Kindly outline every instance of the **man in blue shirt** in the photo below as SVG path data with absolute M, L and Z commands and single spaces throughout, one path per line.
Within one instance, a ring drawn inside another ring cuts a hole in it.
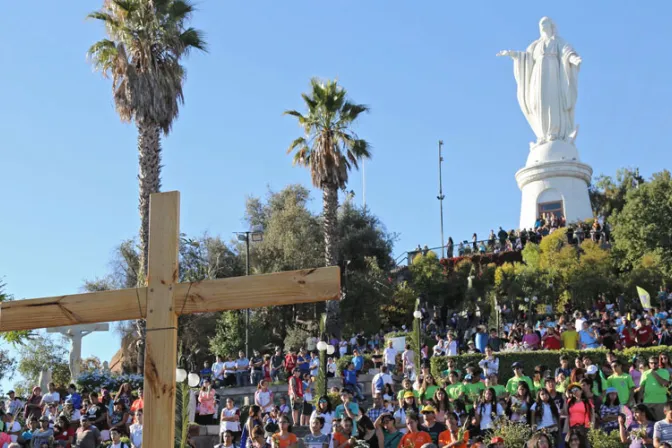
M 68 388 L 68 393 L 70 394 L 66 396 L 66 400 L 70 400 L 72 403 L 74 409 L 80 409 L 82 405 L 82 397 L 77 391 L 75 384 L 70 384 Z
M 594 329 L 589 327 L 589 323 L 585 320 L 582 325 L 583 325 L 583 329 L 579 333 L 579 341 L 581 349 L 592 349 L 598 347 L 597 336 Z
M 343 372 L 344 390 L 349 390 L 353 391 L 357 398 L 361 400 L 364 400 L 361 387 L 359 385 L 357 379 L 357 373 L 355 369 L 354 363 L 351 362 L 348 366 L 348 369 Z
M 245 353 L 243 351 L 239 351 L 239 357 L 236 361 L 236 370 L 235 374 L 238 388 L 250 384 L 249 369 L 249 360 L 245 357 Z
M 363 369 L 364 359 L 362 355 L 360 353 L 358 349 L 354 349 L 356 350 L 353 350 L 353 355 L 352 362 L 354 365 L 354 369 L 358 375 L 362 370 Z
M 474 340 L 476 348 L 481 353 L 485 353 L 485 348 L 488 344 L 489 337 L 484 326 L 477 327 L 477 331 L 474 336 Z

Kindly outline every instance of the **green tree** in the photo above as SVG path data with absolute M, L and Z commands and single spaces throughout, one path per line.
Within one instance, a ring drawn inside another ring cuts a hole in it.
M 672 175 L 666 170 L 661 172 L 654 174 L 651 180 L 628 192 L 625 204 L 620 212 L 614 213 L 609 221 L 612 225 L 612 230 L 614 238 L 614 258 L 619 261 L 619 267 L 624 270 L 629 270 L 636 266 L 645 255 L 653 255 L 659 258 L 662 264 L 662 270 L 668 279 L 672 274 Z
M 639 173 L 639 169 L 620 168 L 617 172 L 615 178 L 608 176 L 602 175 L 598 177 L 596 182 L 591 186 L 589 190 L 592 208 L 597 216 L 608 218 L 614 213 L 622 210 L 626 201 L 627 193 L 632 190 L 643 184 L 645 180 Z
M 39 383 L 40 372 L 46 367 L 50 368 L 52 375 L 52 381 L 59 386 L 67 385 L 70 380 L 70 374 L 67 359 L 67 348 L 55 338 L 41 334 L 33 337 L 23 344 L 18 347 L 19 355 L 19 360 L 17 370 L 25 380 L 19 385 L 28 390 Z
M 311 92 L 302 94 L 307 110 L 305 115 L 295 110 L 289 110 L 284 113 L 296 117 L 306 135 L 293 140 L 287 152 L 294 152 L 294 163 L 309 168 L 313 185 L 323 191 L 323 217 L 325 260 L 327 266 L 335 265 L 338 260 L 338 229 L 337 225 L 338 189 L 346 189 L 349 172 L 353 166 L 357 169 L 359 160 L 370 158 L 369 144 L 352 131 L 352 127 L 359 115 L 369 110 L 367 106 L 350 102 L 346 98 L 346 90 L 335 81 L 323 81 L 313 77 L 311 81 Z M 339 334 L 339 301 L 328 301 L 327 306 L 327 332 L 334 334 Z
M 139 279 L 143 279 L 146 272 L 149 236 L 149 199 L 151 194 L 160 191 L 161 183 L 161 133 L 168 134 L 179 112 L 179 105 L 184 101 L 183 90 L 185 71 L 179 61 L 193 49 L 206 50 L 201 31 L 186 26 L 195 8 L 188 0 L 112 0 L 105 2 L 101 10 L 91 13 L 89 17 L 103 22 L 109 37 L 92 44 L 88 52 L 95 68 L 101 71 L 105 77 L 111 75 L 114 100 L 117 112 L 123 121 L 135 121 L 138 131 L 139 175 L 139 207 L 141 222 L 139 237 L 140 251 Z M 138 325 L 142 343 L 138 358 L 139 371 L 143 371 L 144 357 L 144 323 L 139 321 Z

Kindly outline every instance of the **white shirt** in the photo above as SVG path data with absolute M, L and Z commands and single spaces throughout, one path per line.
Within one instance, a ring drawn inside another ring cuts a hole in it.
M 225 367 L 225 363 L 223 362 L 215 362 L 217 363 L 213 364 L 212 369 L 213 375 L 215 379 L 222 380 Z
M 239 421 L 220 421 L 220 434 L 226 430 L 230 430 L 235 433 L 241 431 L 241 426 Z M 222 415 L 226 417 L 233 417 L 238 413 L 239 409 L 235 407 L 231 409 L 225 408 L 222 411 Z
M 136 423 L 131 425 L 129 429 L 130 433 L 130 438 L 133 448 L 141 448 L 142 444 L 142 436 L 143 428 L 141 424 Z
M 478 362 L 480 368 L 484 370 L 484 375 L 488 376 L 493 373 L 498 375 L 499 363 L 499 359 L 494 356 L 490 358 L 485 358 Z
M 578 318 L 575 322 L 575 328 L 577 332 L 579 332 L 583 330 L 583 324 L 585 321 L 586 320 L 582 318 Z
M 236 362 L 234 361 L 226 361 L 224 364 L 224 372 L 227 374 L 231 374 L 235 373 L 236 367 Z
M 337 364 L 334 362 L 327 364 L 327 372 L 335 374 L 337 371 Z
M 59 392 L 55 391 L 54 392 L 48 393 L 44 395 L 43 396 L 42 401 L 45 403 L 59 403 L 60 401 L 60 396 Z
M 480 414 L 481 419 L 480 422 L 480 426 L 481 430 L 488 430 L 493 428 L 492 413 L 492 403 L 487 403 L 482 405 L 482 411 L 480 406 L 478 407 L 478 411 Z M 504 412 L 502 406 L 498 402 L 497 406 L 496 411 L 497 416 L 503 416 Z
M 390 365 L 395 365 L 396 363 L 397 350 L 394 348 L 386 347 L 383 354 L 384 359 L 384 363 Z
M 552 402 L 550 403 L 543 403 L 543 408 L 541 421 L 537 425 L 538 429 L 549 427 L 554 425 L 557 423 L 553 419 L 553 415 L 550 406 Z M 537 409 L 537 403 L 535 403 L 530 407 L 530 411 L 533 412 Z
M 457 356 L 457 342 L 453 340 L 454 341 L 447 342 L 447 346 L 445 350 L 445 354 L 448 356 Z
M 332 431 L 332 428 L 334 416 L 334 412 L 328 413 L 321 413 L 319 414 L 314 410 L 311 415 L 310 420 L 311 420 L 317 416 L 324 418 L 324 425 L 321 431 L 322 434 L 326 435 L 330 435 Z
M 433 348 L 433 355 L 436 356 L 441 356 L 444 354 L 444 350 L 443 341 L 439 341 Z
M 4 425 L 6 429 L 5 432 L 9 433 L 14 432 L 20 432 L 21 430 L 21 425 L 17 422 L 15 421 L 11 423 L 5 423 Z M 12 442 L 17 442 L 18 436 L 19 435 L 10 435 Z
M 383 383 L 383 387 L 386 384 L 392 384 L 393 382 L 390 374 L 379 372 L 373 377 L 372 381 L 372 385 L 376 388 L 376 383 L 382 378 Z M 382 389 L 376 389 L 377 392 L 381 392 L 384 390 Z

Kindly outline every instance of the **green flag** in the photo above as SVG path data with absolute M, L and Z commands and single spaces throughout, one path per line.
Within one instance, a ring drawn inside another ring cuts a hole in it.
M 643 309 L 651 309 L 651 298 L 649 293 L 644 289 L 638 286 L 636 288 Z

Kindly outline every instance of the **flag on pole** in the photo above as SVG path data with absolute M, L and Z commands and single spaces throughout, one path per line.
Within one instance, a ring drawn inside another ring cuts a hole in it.
M 649 293 L 644 289 L 638 286 L 636 287 L 641 304 L 644 309 L 651 309 L 651 298 Z

